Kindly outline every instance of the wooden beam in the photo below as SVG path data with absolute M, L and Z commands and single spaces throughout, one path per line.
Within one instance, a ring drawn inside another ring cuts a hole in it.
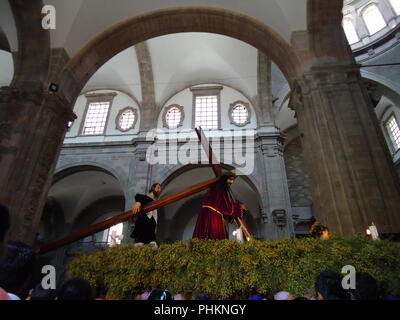
M 109 228 L 114 225 L 128 220 L 135 215 L 130 211 L 124 213 L 104 221 L 91 226 L 82 230 L 43 245 L 39 250 L 39 254 L 44 254 L 48 252 L 77 241 L 91 235 Z M 141 213 L 146 213 L 159 208 L 170 204 L 189 196 L 200 192 L 207 189 L 218 181 L 220 177 L 216 177 L 188 188 L 180 192 L 167 196 L 155 201 L 153 201 L 142 208 Z
M 216 176 L 219 177 L 222 175 L 222 170 L 220 165 L 212 150 L 211 146 L 208 141 L 201 127 L 197 128 L 194 128 L 200 141 L 204 149 L 209 160 L 209 164 L 210 164 Z

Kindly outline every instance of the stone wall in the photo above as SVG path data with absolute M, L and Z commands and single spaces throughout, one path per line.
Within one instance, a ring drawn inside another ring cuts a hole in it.
M 311 206 L 312 202 L 312 198 L 311 194 L 309 178 L 305 164 L 302 152 L 302 148 L 299 136 L 287 145 L 284 151 L 284 157 L 286 168 L 289 189 L 290 199 L 292 207 L 306 207 Z

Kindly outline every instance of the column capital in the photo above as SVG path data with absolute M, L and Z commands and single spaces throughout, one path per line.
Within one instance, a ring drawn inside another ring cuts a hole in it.
M 311 91 L 323 86 L 331 86 L 336 89 L 340 90 L 340 85 L 346 85 L 350 83 L 355 83 L 361 81 L 360 69 L 360 65 L 356 64 L 352 64 L 350 65 L 339 65 L 317 66 L 312 67 L 308 70 L 303 73 L 301 77 L 297 79 L 297 84 L 302 90 L 303 94 L 308 95 Z
M 70 102 L 62 95 L 56 92 L 49 92 L 41 89 L 33 88 L 34 89 L 29 88 L 25 89 L 18 87 L 13 87 L 9 86 L 0 88 L 0 103 L 9 105 L 13 108 L 23 107 L 29 105 L 29 108 L 35 108 L 34 113 L 38 112 L 38 109 L 43 109 L 50 112 L 54 115 L 60 116 L 60 120 L 65 124 L 69 121 L 75 120 L 76 116 L 73 112 Z M 14 102 L 18 100 L 18 104 Z
M 333 91 L 341 91 L 348 88 L 348 85 L 359 83 L 362 79 L 360 73 L 360 65 L 356 64 L 349 64 L 346 65 L 312 66 L 299 77 L 295 81 L 290 96 L 289 108 L 296 111 L 298 108 L 303 106 L 304 100 L 306 98 L 315 91 L 323 87 L 328 88 Z

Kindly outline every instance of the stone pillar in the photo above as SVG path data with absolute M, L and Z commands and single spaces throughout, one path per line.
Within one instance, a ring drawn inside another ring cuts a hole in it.
M 147 194 L 151 185 L 150 177 L 151 175 L 150 166 L 146 158 L 146 153 L 148 148 L 152 145 L 153 141 L 147 141 L 145 137 L 141 137 L 133 139 L 133 144 L 135 148 L 134 154 L 131 160 L 130 165 L 129 171 L 130 175 L 128 179 L 128 191 L 126 197 L 125 206 L 125 210 L 128 211 L 130 210 L 135 202 L 135 195 L 138 193 Z M 129 221 L 124 224 L 123 235 L 124 233 L 123 243 L 131 242 L 134 240 L 130 238 L 133 224 Z
M 157 110 L 155 94 L 154 76 L 152 68 L 152 62 L 150 52 L 148 47 L 147 42 L 142 42 L 134 46 L 136 54 L 140 75 L 141 87 L 142 99 L 141 108 L 141 112 L 140 131 L 144 132 L 150 129 L 157 127 Z
M 257 74 L 258 82 L 258 101 L 259 107 L 261 111 L 261 118 L 259 121 L 261 126 L 273 123 L 273 106 L 272 99 L 271 76 L 271 69 L 272 71 L 271 59 L 262 52 L 258 51 L 258 76 Z
M 2 87 L 0 93 L 0 202 L 8 206 L 11 213 L 11 239 L 25 242 L 29 244 L 33 243 L 50 186 L 53 173 L 67 126 L 68 121 L 73 120 L 74 115 L 68 102 L 60 96 L 54 93 L 49 93 L 38 89 L 33 90 L 10 87 Z
M 256 140 L 257 144 L 261 151 L 261 161 L 264 165 L 263 172 L 265 191 L 263 196 L 266 200 L 267 207 L 261 209 L 261 217 L 264 224 L 265 238 L 271 240 L 276 240 L 281 238 L 294 236 L 294 227 L 288 186 L 287 182 L 286 169 L 283 154 L 283 137 L 277 128 L 270 126 L 268 131 L 258 132 Z
M 373 221 L 381 233 L 400 232 L 400 191 L 398 181 L 394 171 L 393 164 L 375 115 L 372 104 L 363 85 L 357 64 L 328 67 L 313 67 L 304 73 L 292 93 L 291 106 L 296 112 L 302 139 L 304 155 L 310 176 L 316 218 L 328 227 L 333 232 L 342 235 L 351 235 L 364 231 Z

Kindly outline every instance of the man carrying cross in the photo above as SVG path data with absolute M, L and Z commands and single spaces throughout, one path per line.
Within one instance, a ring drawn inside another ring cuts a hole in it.
M 223 217 L 229 221 L 235 220 L 241 230 L 246 240 L 249 241 L 252 237 L 250 233 L 241 219 L 245 206 L 234 200 L 229 187 L 236 178 L 236 174 L 232 173 L 222 174 L 222 169 L 215 157 L 209 144 L 201 128 L 195 130 L 209 159 L 209 163 L 217 177 L 200 183 L 174 194 L 166 196 L 161 199 L 147 202 L 144 206 L 137 204 L 129 211 L 61 238 L 45 244 L 40 247 L 39 253 L 43 254 L 79 240 L 122 222 L 129 220 L 139 211 L 142 215 L 207 189 L 212 188 L 205 197 L 201 208 L 193 237 L 203 239 L 227 239 L 228 237 L 224 223 Z
M 199 213 L 193 235 L 193 238 L 204 239 L 211 239 L 216 240 L 229 239 L 225 222 L 226 221 L 232 223 L 235 217 L 242 218 L 245 206 L 234 199 L 230 187 L 236 178 L 237 176 L 234 170 L 223 174 L 215 185 L 214 184 L 205 196 Z

